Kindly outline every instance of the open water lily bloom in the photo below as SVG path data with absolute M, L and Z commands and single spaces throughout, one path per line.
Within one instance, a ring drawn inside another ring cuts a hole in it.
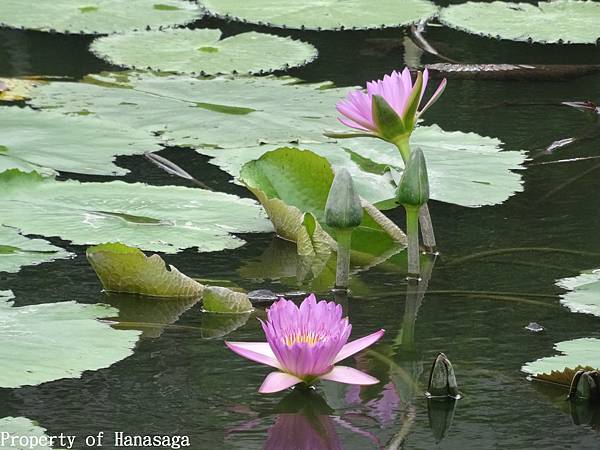
M 446 78 L 442 81 L 428 102 L 419 110 L 429 80 L 429 76 L 427 68 L 422 74 L 422 82 L 416 82 L 421 78 L 417 75 L 417 81 L 413 84 L 410 71 L 406 67 L 401 73 L 396 71 L 384 76 L 382 80 L 375 80 L 367 83 L 366 92 L 362 90 L 351 91 L 346 98 L 337 103 L 336 108 L 344 117 L 338 118 L 342 123 L 349 127 L 378 136 L 383 137 L 373 114 L 373 96 L 377 95 L 383 98 L 405 124 L 416 123 L 416 119 L 428 109 L 441 95 L 446 85 Z M 411 109 L 411 100 L 418 98 L 417 108 Z M 413 132 L 411 128 L 407 132 Z
M 342 307 L 334 302 L 318 301 L 312 293 L 298 307 L 292 301 L 281 299 L 275 302 L 267 311 L 267 321 L 261 323 L 268 342 L 224 342 L 228 347 L 237 354 L 253 361 L 268 365 L 277 369 L 266 377 L 258 392 L 271 393 L 280 391 L 300 383 L 312 384 L 319 379 L 359 385 L 377 384 L 380 380 L 353 368 L 335 364 L 377 342 L 385 334 L 383 329 L 369 335 L 348 343 L 352 327 L 349 323 L 347 317 L 342 318 Z

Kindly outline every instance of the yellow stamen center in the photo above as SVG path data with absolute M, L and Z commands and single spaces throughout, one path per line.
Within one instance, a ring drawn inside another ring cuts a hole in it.
M 324 340 L 324 337 L 313 332 L 307 333 L 298 333 L 285 336 L 283 340 L 287 346 L 291 346 L 297 343 L 305 343 L 310 345 L 314 345 Z

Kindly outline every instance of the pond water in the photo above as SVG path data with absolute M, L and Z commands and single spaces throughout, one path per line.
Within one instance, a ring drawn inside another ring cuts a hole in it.
M 311 433 L 304 411 L 311 410 L 315 420 L 329 435 L 329 448 L 359 449 L 376 448 L 439 449 L 599 449 L 600 437 L 593 426 L 574 424 L 562 388 L 542 387 L 527 380 L 520 368 L 526 362 L 554 354 L 554 343 L 581 337 L 600 337 L 597 317 L 573 313 L 560 304 L 555 281 L 600 266 L 600 211 L 596 197 L 599 184 L 600 163 L 593 159 L 553 164 L 537 163 L 598 155 L 598 141 L 593 137 L 543 156 L 539 154 L 553 141 L 579 135 L 596 126 L 591 117 L 559 102 L 600 99 L 600 74 L 567 81 L 546 82 L 450 80 L 446 92 L 424 119 L 443 128 L 501 138 L 507 150 L 524 150 L 533 160 L 523 168 L 524 190 L 496 207 L 468 208 L 432 201 L 430 207 L 441 252 L 434 266 L 428 290 L 419 306 L 406 294 L 407 284 L 403 274 L 384 264 L 353 275 L 347 308 L 355 337 L 386 328 L 385 338 L 354 362 L 383 381 L 361 391 L 327 382 L 320 384 L 313 398 L 291 394 L 261 395 L 256 391 L 268 369 L 240 358 L 225 348 L 222 337 L 212 339 L 200 330 L 206 320 L 199 305 L 165 312 L 153 303 L 130 297 L 107 297 L 85 258 L 85 248 L 55 239 L 51 241 L 77 254 L 76 258 L 23 268 L 18 274 L 0 274 L 0 288 L 14 290 L 17 306 L 73 300 L 83 303 L 109 303 L 121 308 L 122 317 L 144 307 L 149 322 L 161 322 L 160 317 L 181 315 L 171 326 L 146 327 L 133 355 L 106 369 L 84 373 L 80 379 L 66 379 L 18 389 L 0 389 L 0 416 L 24 416 L 36 421 L 52 434 L 88 435 L 105 433 L 188 435 L 195 450 L 293 448 L 294 433 Z M 403 30 L 377 30 L 366 32 L 288 32 L 210 19 L 199 20 L 193 27 L 220 27 L 227 35 L 254 29 L 297 37 L 314 44 L 320 50 L 320 59 L 289 74 L 311 81 L 331 80 L 339 86 L 353 86 L 403 66 Z M 55 75 L 78 78 L 88 73 L 115 69 L 88 53 L 89 38 L 0 29 L 0 76 Z M 264 252 L 287 252 L 286 244 L 270 234 L 244 234 L 247 244 L 238 249 L 201 254 L 192 249 L 165 258 L 191 277 L 226 281 L 228 285 L 281 292 L 308 290 L 292 277 L 273 279 L 259 267 Z M 443 28 L 430 28 L 427 35 L 441 52 L 466 63 L 600 63 L 597 46 L 547 46 L 491 40 Z M 438 352 L 444 352 L 453 363 L 463 398 L 457 402 L 452 424 L 441 441 L 445 405 L 430 411 L 424 394 L 430 365 Z M 230 183 L 231 177 L 196 153 L 170 147 L 160 153 L 215 189 L 251 198 L 250 192 Z M 122 179 L 161 185 L 187 183 L 166 174 L 141 156 L 119 157 L 117 164 L 132 171 Z M 227 339 L 245 341 L 263 340 L 256 312 L 245 325 L 229 334 Z M 101 182 L 109 178 L 62 173 L 60 177 Z M 397 224 L 405 222 L 402 208 L 387 213 Z M 544 331 L 537 334 L 524 329 L 531 321 L 543 325 Z M 332 293 L 323 290 L 318 296 L 331 299 Z M 424 62 L 436 62 L 425 55 Z

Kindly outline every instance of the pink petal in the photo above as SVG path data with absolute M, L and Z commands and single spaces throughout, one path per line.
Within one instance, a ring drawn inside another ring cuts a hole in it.
M 426 111 L 428 108 L 436 102 L 443 92 L 446 86 L 447 82 L 448 81 L 444 78 L 433 95 L 423 109 L 418 113 L 419 115 Z
M 335 366 L 330 372 L 319 377 L 321 379 L 338 382 L 355 385 L 370 385 L 379 383 L 379 380 L 365 373 L 350 367 L 342 366 Z
M 376 342 L 383 336 L 385 330 L 382 329 L 376 332 L 348 343 L 343 346 L 341 350 L 335 358 L 333 362 L 334 364 L 362 350 Z
M 270 346 L 267 342 L 231 342 L 225 341 L 226 346 L 231 350 L 241 356 L 259 363 L 268 365 L 276 368 L 281 369 L 281 366 L 277 360 Z
M 302 380 L 290 374 L 281 372 L 272 372 L 268 374 L 263 383 L 259 389 L 259 393 L 271 393 L 278 392 L 293 386 L 303 381 Z

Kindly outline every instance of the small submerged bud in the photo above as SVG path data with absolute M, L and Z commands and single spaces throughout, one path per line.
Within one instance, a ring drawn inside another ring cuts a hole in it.
M 362 221 L 363 213 L 360 198 L 355 189 L 351 174 L 345 169 L 341 169 L 337 171 L 330 189 L 325 208 L 325 220 L 327 225 L 338 230 L 347 230 L 359 226 Z
M 435 399 L 429 398 L 427 401 L 429 424 L 437 443 L 441 442 L 448 433 L 451 428 L 457 405 L 457 400 L 452 398 L 448 398 L 447 401 L 439 401 L 439 399 Z
M 448 397 L 456 399 L 460 398 L 454 371 L 452 365 L 444 353 L 439 353 L 434 362 L 430 374 L 428 388 L 426 395 L 430 398 L 441 398 Z
M 429 201 L 429 186 L 427 168 L 424 153 L 419 149 L 415 149 L 411 154 L 401 178 L 396 191 L 396 202 L 407 207 L 414 207 L 419 208 Z

